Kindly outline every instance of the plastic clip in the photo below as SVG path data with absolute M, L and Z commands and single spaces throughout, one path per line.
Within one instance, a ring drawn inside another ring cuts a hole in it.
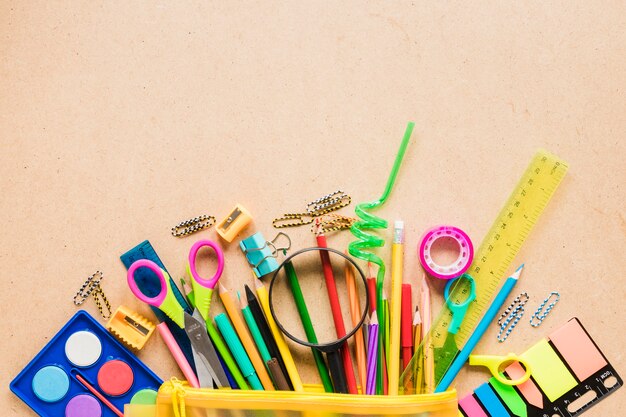
M 278 233 L 271 241 L 267 241 L 261 232 L 257 232 L 251 236 L 241 241 L 239 245 L 252 269 L 257 278 L 259 278 L 275 271 L 279 266 L 276 256 L 280 250 L 287 251 L 291 245 L 291 241 L 288 235 L 282 232 Z M 288 242 L 287 246 L 278 248 L 275 243 L 280 236 L 284 236 Z

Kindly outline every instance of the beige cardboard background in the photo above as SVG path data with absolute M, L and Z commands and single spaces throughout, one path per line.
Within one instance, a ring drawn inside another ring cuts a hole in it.
M 122 303 L 150 314 L 127 290 L 119 254 L 149 238 L 173 275 L 183 274 L 185 255 L 195 238 L 174 239 L 168 229 L 177 222 L 202 213 L 223 217 L 239 201 L 254 214 L 254 229 L 272 236 L 271 219 L 286 211 L 301 210 L 307 201 L 341 187 L 358 202 L 379 198 L 407 121 L 416 121 L 415 133 L 390 202 L 378 213 L 389 220 L 401 216 L 407 224 L 405 279 L 415 284 L 420 275 L 414 249 L 422 232 L 431 225 L 445 223 L 460 226 L 479 244 L 537 147 L 545 147 L 570 162 L 570 172 L 515 262 L 526 261 L 527 268 L 518 289 L 530 292 L 533 306 L 555 289 L 563 298 L 539 330 L 522 324 L 505 344 L 497 344 L 494 325 L 479 346 L 481 353 L 520 352 L 576 314 L 623 377 L 626 217 L 624 208 L 626 112 L 626 5 L 622 2 L 384 2 L 315 2 L 308 4 L 269 2 L 0 2 L 0 176 L 3 235 L 0 246 L 2 334 L 0 380 L 3 415 L 33 415 L 7 388 L 10 381 L 75 311 L 71 298 L 86 276 L 99 268 L 106 273 L 104 288 L 114 306 Z M 179 374 L 157 335 L 139 356 L 163 378 Z M 226 246 L 227 262 L 224 283 L 234 290 L 250 280 L 250 272 L 236 245 Z M 614 415 L 626 405 L 623 389 L 585 415 Z M 483 370 L 464 370 L 457 381 L 462 395 L 487 377 Z M 306 228 L 290 231 L 295 247 L 314 245 L 312 234 Z M 332 246 L 343 248 L 350 235 L 328 237 Z M 301 366 L 305 381 L 315 381 L 314 368 Z M 215 238 L 214 228 L 197 236 Z M 84 307 L 95 314 L 92 301 Z

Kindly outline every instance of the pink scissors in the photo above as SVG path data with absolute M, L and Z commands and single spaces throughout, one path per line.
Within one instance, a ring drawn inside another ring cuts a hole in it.
M 192 279 L 192 287 L 194 291 L 194 298 L 196 306 L 202 317 L 207 321 L 211 300 L 213 290 L 221 277 L 224 267 L 224 257 L 223 252 L 219 246 L 215 242 L 208 240 L 200 240 L 191 247 L 188 258 L 188 273 Z M 196 268 L 196 261 L 199 250 L 204 247 L 209 247 L 215 252 L 217 259 L 217 269 L 213 277 L 206 279 L 199 275 Z
M 127 277 L 129 286 L 134 295 L 140 300 L 161 310 L 182 328 L 184 328 L 184 309 L 178 302 L 172 290 L 168 273 L 151 261 L 143 259 L 134 262 L 128 270 Z M 216 242 L 205 240 L 200 240 L 191 247 L 188 259 L 188 272 L 191 278 L 196 307 L 203 319 L 207 319 L 210 306 L 212 293 L 223 272 L 224 266 L 224 257 L 223 252 Z M 135 271 L 143 267 L 149 269 L 159 278 L 161 290 L 155 297 L 150 297 L 141 292 L 135 281 Z M 196 258 L 200 249 L 205 246 L 212 248 L 217 257 L 217 269 L 213 277 L 206 279 L 199 275 L 196 268 Z
M 223 272 L 224 266 L 224 256 L 222 250 L 214 241 L 202 240 L 195 243 L 190 250 L 188 261 L 188 272 L 191 277 L 196 307 L 192 315 L 188 314 L 177 300 L 172 290 L 168 273 L 152 261 L 144 259 L 136 261 L 128 268 L 127 281 L 132 293 L 140 300 L 159 309 L 174 321 L 177 325 L 185 330 L 191 341 L 194 357 L 199 359 L 203 366 L 199 365 L 196 359 L 196 370 L 202 387 L 212 387 L 212 380 L 219 386 L 228 387 L 228 380 L 219 362 L 215 349 L 208 336 L 206 322 L 209 317 L 209 311 L 212 293 Z M 217 256 L 217 269 L 214 275 L 209 279 L 202 278 L 196 271 L 196 259 L 199 249 L 206 246 L 211 247 Z M 159 279 L 160 291 L 156 296 L 150 297 L 144 294 L 138 287 L 135 280 L 135 272 L 140 268 L 146 268 L 152 271 Z

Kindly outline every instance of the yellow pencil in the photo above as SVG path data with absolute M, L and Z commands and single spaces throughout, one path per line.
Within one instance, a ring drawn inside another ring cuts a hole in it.
M 222 302 L 240 339 L 265 390 L 275 390 L 272 382 L 261 358 L 242 318 L 240 311 L 237 307 L 228 290 L 220 283 L 219 286 L 219 295 Z
M 423 351 L 422 354 L 417 354 L 413 361 L 413 372 L 415 376 L 414 385 L 415 393 L 422 393 L 423 389 L 423 364 L 416 363 L 423 360 Z M 414 344 L 415 352 L 417 353 L 421 342 L 422 329 L 420 313 L 418 308 L 416 305 L 413 323 L 414 335 Z
M 401 317 L 402 282 L 403 264 L 404 222 L 397 220 L 394 225 L 394 235 L 392 247 L 392 263 L 391 274 L 392 284 L 391 303 L 390 326 L 389 358 L 388 375 L 389 379 L 388 386 L 388 395 L 398 395 L 399 383 L 400 355 Z
M 269 298 L 267 290 L 261 281 L 255 278 L 255 287 L 259 301 L 265 313 L 266 318 L 271 331 L 274 336 L 276 343 L 290 378 L 295 391 L 304 391 L 303 385 L 292 356 L 286 343 L 283 335 L 279 329 L 271 313 L 269 303 Z

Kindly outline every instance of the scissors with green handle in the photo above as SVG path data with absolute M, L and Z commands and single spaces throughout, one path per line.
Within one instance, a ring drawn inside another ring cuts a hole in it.
M 215 242 L 208 240 L 200 240 L 191 247 L 188 257 L 188 261 L 187 270 L 188 274 L 191 278 L 191 282 L 194 294 L 194 299 L 195 307 L 206 321 L 207 320 L 211 302 L 212 293 L 220 278 L 223 272 L 224 266 L 224 256 L 222 251 L 219 246 Z M 208 279 L 201 277 L 197 271 L 196 266 L 196 261 L 199 250 L 204 247 L 212 248 L 217 258 L 217 269 L 214 275 Z
M 198 242 L 193 246 L 189 256 L 190 267 L 196 305 L 193 315 L 189 315 L 179 303 L 175 297 L 171 287 L 169 274 L 153 262 L 145 259 L 134 262 L 128 270 L 127 277 L 129 287 L 135 296 L 142 301 L 161 310 L 186 332 L 191 342 L 194 359 L 196 363 L 196 371 L 201 387 L 213 387 L 213 382 L 219 387 L 230 387 L 229 382 L 218 358 L 215 349 L 208 336 L 206 323 L 213 289 L 221 276 L 224 266 L 223 252 L 215 242 L 206 240 Z M 218 267 L 213 277 L 209 279 L 204 279 L 197 274 L 195 266 L 195 259 L 200 248 L 206 246 L 212 248 L 217 256 Z M 135 272 L 140 268 L 146 268 L 152 271 L 159 279 L 161 291 L 154 297 L 150 297 L 141 292 L 135 281 Z
M 448 281 L 444 290 L 444 298 L 445 296 L 447 306 L 452 313 L 452 319 L 448 328 L 448 332 L 453 335 L 457 334 L 464 319 L 470 304 L 476 297 L 476 285 L 474 279 L 468 274 L 464 274 L 459 277 Z M 451 300 L 449 296 L 450 289 L 453 283 L 458 283 L 464 279 L 470 283 L 468 297 L 463 301 L 456 303 Z
M 435 369 L 434 375 L 436 384 L 442 379 L 444 375 L 459 349 L 456 342 L 456 336 L 461 326 L 470 305 L 476 298 L 476 284 L 473 278 L 468 274 L 464 274 L 459 277 L 448 281 L 444 289 L 445 304 L 451 315 L 450 322 L 445 330 L 445 334 L 438 333 L 434 336 L 439 343 L 433 341 Z M 453 285 L 462 285 L 461 294 L 466 296 L 465 299 L 454 301 L 450 296 L 450 291 Z
M 507 278 L 492 303 L 489 307 L 462 349 L 458 351 L 452 363 L 447 368 L 445 373 L 435 389 L 435 393 L 446 391 L 469 357 L 481 338 L 485 333 L 501 307 L 517 283 L 522 271 L 524 265 L 522 264 L 511 276 Z M 481 361 L 481 357 L 474 359 L 477 363 Z M 529 375 L 529 367 L 527 367 L 527 372 Z M 501 368 L 499 364 L 496 368 Z M 494 375 L 499 372 L 495 371 Z
M 487 367 L 497 381 L 505 385 L 509 385 L 509 386 L 522 384 L 530 378 L 531 372 L 531 366 L 521 358 L 513 353 L 510 353 L 506 356 L 484 355 L 469 355 L 469 365 L 482 366 Z M 525 370 L 525 374 L 514 380 L 506 378 L 503 374 L 505 368 L 515 362 L 519 362 Z

